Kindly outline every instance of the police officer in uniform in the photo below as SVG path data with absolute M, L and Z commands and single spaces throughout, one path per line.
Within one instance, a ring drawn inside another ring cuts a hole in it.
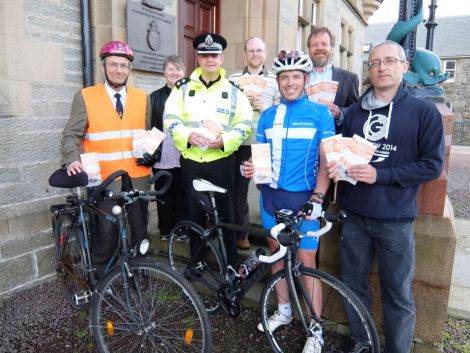
M 227 222 L 234 222 L 234 210 L 233 206 L 235 158 L 234 153 L 250 133 L 253 112 L 248 99 L 239 87 L 225 78 L 225 70 L 221 68 L 224 58 L 222 52 L 228 43 L 222 36 L 212 33 L 202 33 L 193 40 L 193 46 L 197 53 L 198 68 L 188 77 L 177 82 L 165 105 L 164 125 L 174 139 L 176 147 L 181 151 L 181 164 L 184 186 L 187 190 L 189 214 L 189 218 L 203 226 L 205 220 L 203 212 L 192 197 L 192 181 L 196 178 L 203 178 L 226 189 L 228 193 L 215 195 L 222 219 Z M 224 231 L 229 263 L 235 266 L 237 259 L 234 232 Z M 196 253 L 198 245 L 192 238 L 191 243 L 192 254 Z

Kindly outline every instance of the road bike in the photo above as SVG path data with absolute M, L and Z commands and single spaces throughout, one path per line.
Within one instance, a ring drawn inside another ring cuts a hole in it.
M 240 301 L 251 287 L 268 273 L 273 263 L 282 259 L 285 267 L 270 278 L 265 285 L 259 301 L 260 319 L 270 345 L 275 352 L 301 352 L 307 338 L 316 336 L 317 331 L 322 330 L 324 352 L 344 352 L 356 347 L 361 347 L 361 352 L 380 352 L 379 338 L 373 321 L 365 307 L 350 289 L 333 276 L 314 268 L 307 267 L 295 259 L 299 243 L 302 236 L 298 229 L 306 214 L 304 211 L 294 212 L 287 210 L 281 210 L 276 213 L 278 224 L 269 232 L 256 227 L 246 227 L 221 221 L 215 199 L 215 193 L 225 193 L 226 190 L 203 179 L 194 179 L 193 184 L 196 199 L 205 211 L 208 219 L 207 226 L 203 227 L 191 221 L 183 221 L 177 224 L 170 234 L 168 249 L 169 266 L 184 275 L 193 285 L 202 297 L 206 310 L 213 314 L 221 308 L 231 317 L 236 317 L 241 313 Z M 279 242 L 279 250 L 270 256 L 258 256 L 261 264 L 252 274 L 245 278 L 241 278 L 239 271 L 228 264 L 226 248 L 223 239 L 225 230 L 242 231 L 252 234 L 271 236 Z M 291 324 L 271 330 L 268 324 L 269 313 L 273 312 L 277 305 L 280 286 L 287 286 L 291 304 L 294 312 L 294 319 Z M 308 236 L 320 236 L 328 232 L 334 222 L 345 217 L 343 212 L 334 215 L 322 214 L 325 226 L 314 232 L 308 232 Z M 315 288 L 321 292 L 321 303 L 314 309 L 312 302 L 312 294 Z M 191 254 L 189 241 L 181 241 L 192 237 L 198 237 L 200 245 Z M 346 307 L 350 315 L 345 314 Z
M 131 189 L 127 191 L 114 192 L 106 188 L 117 178 L 121 178 L 123 185 L 129 184 L 130 179 L 125 171 L 120 170 L 111 175 L 99 185 L 89 190 L 88 197 L 84 197 L 82 187 L 88 184 L 87 174 L 68 176 L 64 168 L 55 172 L 49 181 L 51 186 L 72 188 L 72 195 L 66 197 L 66 203 L 51 206 L 56 271 L 69 302 L 76 309 L 90 303 L 90 328 L 100 352 L 112 353 L 119 352 L 198 352 L 209 353 L 212 348 L 212 336 L 209 319 L 199 295 L 183 276 L 164 265 L 157 263 L 155 259 L 145 256 L 149 248 L 149 241 L 145 239 L 133 249 L 129 245 L 127 211 L 128 207 L 139 199 L 152 201 L 167 190 L 171 181 L 171 174 L 164 172 L 157 173 L 151 180 L 152 184 L 158 179 L 164 177 L 167 181 L 162 189 L 153 191 L 142 191 Z M 96 215 L 118 226 L 119 232 L 118 256 L 114 256 L 108 265 L 109 269 L 103 278 L 98 281 L 92 255 L 93 235 L 90 231 L 90 218 Z M 117 203 L 112 209 L 112 216 L 95 207 L 98 200 L 113 200 Z

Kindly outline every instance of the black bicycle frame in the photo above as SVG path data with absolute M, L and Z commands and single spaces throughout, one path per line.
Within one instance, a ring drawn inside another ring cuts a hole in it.
M 298 246 L 295 242 L 288 245 L 286 256 L 284 258 L 284 267 L 286 275 L 286 280 L 288 285 L 290 298 L 292 298 L 295 306 L 295 310 L 300 314 L 302 310 L 300 305 L 300 301 L 295 290 L 296 286 L 300 289 L 304 298 L 309 298 L 306 302 L 313 319 L 317 322 L 321 322 L 317 316 L 305 287 L 302 282 L 301 278 L 293 276 L 293 271 L 297 271 L 293 267 L 294 264 L 298 265 L 294 256 L 297 251 Z M 219 250 L 224 261 L 223 271 L 223 275 L 226 280 L 228 279 L 228 274 L 227 254 L 223 237 L 223 229 L 238 231 L 265 236 L 269 236 L 269 232 L 263 229 L 222 222 L 220 220 L 213 192 L 209 192 L 214 222 L 213 227 L 216 231 L 219 245 Z M 237 287 L 237 297 L 242 298 L 251 287 L 270 271 L 272 264 L 268 263 L 261 263 L 255 272 L 242 281 L 239 287 Z M 303 315 L 299 315 L 304 330 L 311 335 L 313 334 L 308 328 Z M 283 231 L 291 231 L 289 228 Z

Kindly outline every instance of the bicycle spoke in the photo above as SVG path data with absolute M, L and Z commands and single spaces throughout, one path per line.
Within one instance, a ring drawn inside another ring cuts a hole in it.
M 132 277 L 128 281 L 128 299 L 126 299 L 126 290 L 121 273 L 115 270 L 104 279 L 105 283 L 94 300 L 93 313 L 94 331 L 97 338 L 97 342 L 102 352 L 192 352 L 206 352 L 210 344 L 208 337 L 209 326 L 201 312 L 205 315 L 202 304 L 196 304 L 191 289 L 182 287 L 171 277 L 155 265 L 148 265 L 131 268 Z
M 262 294 L 260 306 L 260 313 L 268 340 L 275 352 L 283 352 L 302 351 L 303 347 L 310 336 L 314 339 L 318 339 L 318 345 L 323 347 L 322 353 L 333 352 L 342 352 L 352 348 L 356 342 L 350 329 L 351 327 L 359 328 L 365 338 L 365 342 L 371 346 L 370 352 L 379 352 L 378 337 L 373 322 L 365 308 L 348 288 L 332 276 L 313 269 L 301 268 L 298 278 L 297 285 L 298 289 L 302 286 L 304 290 L 298 290 L 298 297 L 301 301 L 302 313 L 294 312 L 294 320 L 289 324 L 283 325 L 273 330 L 269 328 L 268 319 L 277 306 L 279 286 L 283 284 L 285 275 L 284 271 L 279 272 L 268 282 Z M 311 321 L 313 315 L 307 304 L 313 301 L 316 315 L 320 315 L 320 322 Z M 355 314 L 355 318 L 346 315 L 344 303 L 349 303 L 351 311 Z M 311 294 L 316 292 L 321 299 L 319 305 L 315 304 L 317 299 Z M 307 332 L 303 327 L 300 320 L 301 316 L 308 325 Z M 309 283 L 307 287 L 304 283 Z

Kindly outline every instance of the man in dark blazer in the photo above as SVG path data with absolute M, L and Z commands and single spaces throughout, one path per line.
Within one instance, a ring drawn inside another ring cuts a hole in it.
M 359 87 L 359 80 L 357 75 L 348 71 L 332 65 L 331 60 L 334 52 L 335 44 L 335 35 L 326 27 L 317 27 L 311 33 L 308 38 L 307 43 L 310 57 L 314 65 L 314 67 L 310 74 L 310 80 L 307 86 L 316 83 L 328 81 L 334 81 L 338 82 L 337 91 L 333 102 L 320 99 L 319 102 L 328 106 L 335 120 L 337 133 L 340 132 L 341 125 L 348 107 L 353 103 L 358 101 L 359 95 L 358 89 Z

